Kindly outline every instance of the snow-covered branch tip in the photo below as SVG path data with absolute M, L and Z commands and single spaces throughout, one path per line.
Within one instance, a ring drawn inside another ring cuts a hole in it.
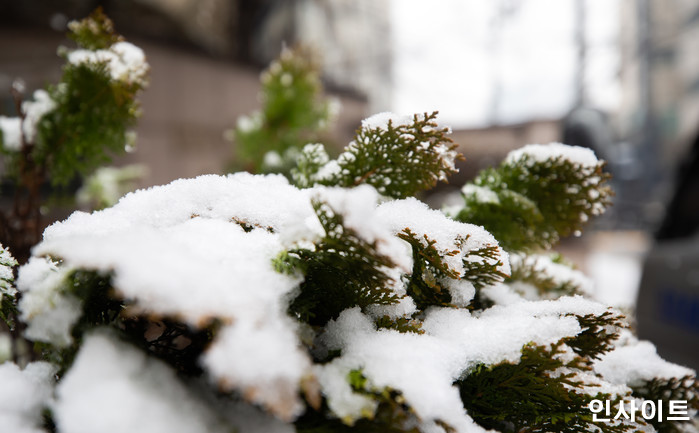
M 563 237 L 580 234 L 583 227 L 593 216 L 601 215 L 610 204 L 613 193 L 607 183 L 611 176 L 603 171 L 604 161 L 598 160 L 591 149 L 553 143 L 546 145 L 529 145 L 510 153 L 498 168 L 484 170 L 472 183 L 466 184 L 462 190 L 465 202 L 463 208 L 454 213 L 455 219 L 483 226 L 499 240 L 507 250 L 520 251 L 529 251 L 541 248 L 548 249 Z
M 11 252 L 0 243 L 0 319 L 7 325 L 10 330 L 14 329 L 15 324 L 16 306 L 16 297 L 17 291 L 14 285 L 14 273 L 15 269 L 19 264 L 10 253 Z M 2 361 L 2 357 L 0 353 L 0 362 Z
M 437 112 L 406 116 L 399 116 L 392 113 L 380 113 L 363 120 L 355 138 L 335 160 L 329 160 L 322 145 L 314 144 L 307 145 L 298 159 L 298 168 L 291 172 L 296 184 L 302 188 L 318 184 L 334 186 L 351 187 L 366 183 L 375 187 L 377 191 L 383 195 L 395 198 L 403 198 L 413 196 L 419 192 L 434 187 L 438 181 L 446 181 L 448 176 L 457 171 L 455 161 L 463 157 L 456 151 L 456 145 L 448 136 L 451 132 L 449 128 L 439 126 L 436 120 Z
M 292 48 L 284 48 L 279 56 L 261 75 L 261 109 L 239 117 L 235 128 L 226 131 L 225 136 L 235 143 L 236 160 L 232 162 L 234 167 L 254 172 L 279 172 L 288 174 L 303 146 L 308 143 L 323 139 L 323 132 L 334 123 L 340 108 L 338 100 L 324 96 L 320 73 L 320 65 L 314 51 L 305 46 L 296 46 Z

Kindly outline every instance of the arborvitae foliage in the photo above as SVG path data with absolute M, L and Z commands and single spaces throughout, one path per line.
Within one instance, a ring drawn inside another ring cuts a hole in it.
M 384 328 L 385 329 L 394 329 L 403 333 L 410 332 L 418 334 L 423 334 L 426 332 L 422 328 L 422 324 L 419 320 L 409 317 L 390 318 L 392 317 L 385 315 L 376 319 L 376 325 L 378 329 Z
M 205 350 L 219 326 L 219 322 L 214 319 L 199 329 L 194 329 L 177 318 L 150 314 L 129 310 L 129 300 L 122 298 L 114 289 L 111 275 L 93 271 L 77 270 L 67 275 L 59 290 L 62 296 L 73 296 L 81 300 L 81 309 L 79 318 L 73 326 L 71 331 L 72 343 L 68 345 L 58 345 L 39 343 L 35 344 L 35 350 L 44 360 L 49 360 L 58 367 L 57 375 L 62 375 L 70 368 L 81 345 L 84 335 L 98 327 L 109 327 L 116 331 L 119 336 L 169 364 L 179 373 L 186 376 L 200 375 L 202 371 L 198 361 L 200 354 Z
M 276 267 L 286 272 L 300 271 L 304 276 L 304 281 L 301 285 L 301 293 L 294 299 L 289 308 L 290 313 L 303 321 L 313 325 L 322 326 L 329 320 L 337 317 L 339 313 L 349 306 L 357 306 L 364 307 L 375 304 L 394 304 L 398 298 L 389 286 L 395 283 L 384 270 L 395 266 L 390 258 L 379 253 L 375 242 L 369 243 L 350 228 L 343 226 L 343 216 L 337 213 L 327 204 L 320 201 L 314 201 L 313 206 L 325 233 L 324 237 L 311 248 L 295 248 L 284 253 L 276 260 Z
M 71 22 L 68 26 L 70 30 L 69 37 L 75 41 L 79 47 L 94 51 L 103 49 L 107 49 L 117 42 L 123 41 L 122 37 L 116 33 L 113 23 L 104 13 L 101 8 L 93 12 L 89 18 L 80 22 Z
M 593 399 L 612 399 L 610 395 L 581 393 L 577 390 L 586 384 L 576 375 L 587 370 L 585 360 L 576 357 L 568 361 L 563 361 L 564 344 L 560 342 L 549 347 L 530 345 L 523 347 L 521 358 L 518 363 L 510 363 L 506 362 L 491 366 L 479 365 L 464 378 L 457 383 L 465 408 L 472 417 L 483 426 L 505 432 L 557 432 L 576 433 L 584 431 L 599 431 L 607 433 L 613 433 L 630 431 L 633 427 L 617 421 L 613 422 L 593 421 L 588 406 Z
M 465 205 L 455 216 L 459 220 L 482 225 L 496 237 L 507 250 L 534 250 L 540 248 L 551 248 L 560 238 L 579 233 L 590 217 L 600 214 L 610 202 L 611 190 L 605 184 L 610 176 L 602 171 L 603 163 L 589 158 L 582 149 L 577 152 L 583 152 L 582 158 L 567 158 L 554 152 L 546 155 L 525 152 L 526 148 L 512 155 L 496 169 L 486 169 L 470 184 L 463 188 Z
M 572 264 L 566 263 L 561 254 L 554 254 L 550 256 L 529 256 L 525 255 L 511 256 L 511 267 L 512 271 L 508 281 L 511 282 L 523 282 L 537 289 L 538 295 L 544 298 L 549 297 L 558 297 L 568 295 L 583 295 L 587 293 L 582 286 L 583 282 L 578 279 L 572 278 L 575 271 Z M 555 266 L 565 269 L 564 267 L 570 268 L 568 278 L 562 278 L 558 276 L 551 275 L 547 268 L 541 264 L 548 263 L 548 267 Z
M 675 377 L 669 378 L 655 378 L 632 387 L 633 392 L 633 396 L 646 401 L 651 401 L 656 403 L 656 411 L 662 411 L 663 419 L 661 422 L 657 417 L 649 421 L 659 433 L 683 433 L 689 431 L 693 431 L 692 428 L 697 420 L 667 420 L 667 416 L 671 416 L 670 403 L 672 401 L 680 402 L 690 410 L 699 410 L 699 384 L 695 376 L 685 376 L 679 378 Z
M 16 309 L 16 297 L 17 291 L 14 286 L 14 271 L 18 264 L 7 248 L 0 244 L 0 320 L 6 324 L 10 330 L 14 330 L 17 310 Z
M 366 183 L 373 186 L 381 194 L 395 198 L 411 197 L 420 192 L 434 187 L 438 181 L 445 181 L 449 175 L 456 171 L 454 160 L 460 157 L 455 150 L 456 146 L 447 136 L 450 132 L 449 128 L 441 127 L 436 123 L 437 111 L 430 114 L 414 114 L 412 118 L 392 116 L 388 113 L 382 113 L 364 121 L 358 130 L 355 138 L 337 159 L 330 162 L 322 146 L 312 144 L 305 147 L 299 159 L 299 168 L 292 171 L 295 183 L 303 188 L 315 184 L 351 187 Z
M 368 384 L 367 379 L 360 370 L 351 370 L 347 378 L 353 392 L 370 397 L 378 402 L 376 412 L 370 417 L 361 419 L 352 425 L 348 425 L 340 420 L 329 420 L 322 414 L 329 409 L 322 406 L 319 411 L 310 411 L 295 422 L 296 432 L 301 433 L 419 433 L 420 431 L 416 426 L 416 416 L 406 404 L 399 393 L 389 388 L 367 390 Z
M 337 110 L 335 101 L 323 97 L 323 92 L 318 61 L 310 48 L 302 46 L 291 48 L 284 48 L 279 58 L 273 62 L 261 75 L 262 92 L 261 97 L 263 106 L 261 110 L 239 118 L 235 128 L 227 133 L 234 141 L 236 153 L 235 167 L 255 172 L 286 172 L 295 165 L 295 159 L 302 147 L 308 143 L 318 141 L 322 134 L 333 120 Z
M 446 262 L 446 258 L 459 255 L 463 252 L 459 250 L 443 250 L 438 247 L 436 241 L 432 240 L 426 235 L 421 239 L 407 227 L 397 236 L 411 245 L 413 258 L 413 268 L 407 288 L 407 292 L 413 299 L 420 310 L 432 305 L 441 306 L 454 306 L 449 288 L 459 280 L 463 280 L 472 284 L 477 289 L 502 281 L 508 276 L 498 269 L 503 265 L 496 244 L 473 250 L 466 250 L 462 257 L 463 271 L 455 269 Z M 465 238 L 456 238 L 455 246 L 462 248 L 468 238 L 468 234 Z
M 591 360 L 599 359 L 601 355 L 610 351 L 615 347 L 613 343 L 618 337 L 618 329 L 627 327 L 624 321 L 624 317 L 616 314 L 610 310 L 600 315 L 589 314 L 582 316 L 578 315 L 576 316 L 581 327 L 582 331 L 574 337 L 566 339 L 566 343 L 577 354 Z

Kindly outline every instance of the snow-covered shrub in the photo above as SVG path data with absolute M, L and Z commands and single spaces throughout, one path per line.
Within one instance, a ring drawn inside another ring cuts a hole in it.
M 468 432 L 694 431 L 692 421 L 646 422 L 643 418 L 598 420 L 589 409 L 593 400 L 610 401 L 613 405 L 659 401 L 667 412 L 671 399 L 687 401 L 689 416 L 695 416 L 698 405 L 695 372 L 660 359 L 651 344 L 634 339 L 621 312 L 585 298 L 590 282 L 548 250 L 560 237 L 576 233 L 590 217 L 604 212 L 610 194 L 601 162 L 588 150 L 560 145 L 531 145 L 510 154 L 500 167 L 487 171 L 463 189 L 465 205 L 448 216 L 411 197 L 454 171 L 455 150 L 444 129 L 428 114 L 405 118 L 385 113 L 367 119 L 343 154 L 331 161 L 320 145 L 305 147 L 294 175 L 296 186 L 280 175 L 207 175 L 129 194 L 112 207 L 89 214 L 80 212 L 49 227 L 15 282 L 21 298 L 17 306 L 28 336 L 58 371 L 53 398 L 36 398 L 44 407 L 44 427 L 63 432 Z M 33 426 L 43 425 L 34 409 L 14 416 L 27 424 L 26 413 L 35 417 Z M 18 381 L 17 389 L 31 386 Z
M 525 146 L 463 187 L 463 205 L 443 212 L 428 208 L 414 196 L 448 178 L 460 156 L 433 112 L 406 117 L 383 112 L 365 120 L 344 152 L 332 160 L 322 144 L 305 144 L 329 116 L 329 105 L 318 97 L 319 80 L 309 61 L 287 50 L 263 75 L 264 111 L 240 121 L 236 133 L 239 146 L 256 162 L 295 161 L 289 177 L 242 173 L 186 179 L 126 195 L 114 206 L 91 213 L 79 212 L 49 227 L 22 267 L 0 244 L 0 316 L 11 333 L 0 341 L 0 357 L 19 360 L 0 364 L 0 430 L 18 433 L 381 432 L 695 432 L 699 400 L 695 371 L 663 361 L 650 343 L 636 340 L 620 312 L 588 299 L 590 281 L 550 250 L 562 236 L 577 235 L 589 219 L 604 212 L 611 196 L 602 164 L 590 150 L 557 144 Z M 80 49 L 67 53 L 63 82 L 24 104 L 21 118 L 0 118 L 2 149 L 22 175 L 27 160 L 57 184 L 97 166 L 106 150 L 122 148 L 138 108 L 134 95 L 145 83 L 147 68 L 141 51 L 116 37 L 109 21 L 100 14 L 70 27 Z M 608 416 L 593 413 L 594 404 L 605 402 L 615 410 Z M 649 402 L 666 418 L 641 416 Z M 673 420 L 679 401 L 687 414 Z

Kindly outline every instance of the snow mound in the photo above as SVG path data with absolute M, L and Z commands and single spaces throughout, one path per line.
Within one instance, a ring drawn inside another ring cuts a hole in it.
M 593 167 L 599 164 L 599 161 L 591 149 L 578 146 L 572 146 L 559 143 L 544 144 L 530 144 L 509 153 L 504 161 L 505 164 L 514 165 L 525 157 L 529 157 L 529 164 L 544 162 L 555 158 L 559 158 L 584 167 Z
M 453 384 L 472 368 L 481 363 L 489 365 L 505 362 L 519 362 L 522 347 L 530 343 L 548 345 L 581 332 L 580 324 L 572 314 L 601 314 L 608 309 L 600 304 L 577 297 L 565 297 L 554 301 L 527 301 L 511 306 L 496 306 L 475 317 L 466 309 L 432 308 L 427 311 L 423 327 L 425 334 L 403 333 L 388 329 L 376 329 L 371 319 L 356 308 L 345 310 L 338 318 L 327 325 L 322 341 L 331 350 L 342 349 L 342 356 L 325 365 L 316 367 L 319 380 L 333 412 L 346 421 L 352 421 L 376 410 L 375 402 L 353 391 L 346 379 L 351 370 L 361 370 L 372 388 L 380 390 L 386 387 L 399 390 L 407 403 L 424 422 L 443 420 L 460 432 L 483 432 L 465 412 L 457 389 Z
M 37 362 L 29 364 L 22 370 L 14 363 L 8 362 L 0 365 L 0 425 L 4 431 L 16 433 L 44 433 L 43 429 L 39 428 L 41 419 L 41 411 L 50 401 L 53 384 L 54 367 L 45 362 Z
M 199 432 L 224 433 L 224 429 L 217 425 L 215 415 L 191 396 L 186 388 L 166 365 L 117 340 L 109 334 L 99 332 L 87 336 L 72 367 L 57 388 L 57 400 L 53 406 L 53 413 L 59 431 L 73 433 L 119 433 L 123 432 L 138 433 L 190 433 Z

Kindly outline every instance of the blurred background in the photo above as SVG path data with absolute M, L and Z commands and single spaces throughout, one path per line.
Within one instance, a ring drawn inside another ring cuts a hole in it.
M 583 238 L 564 242 L 560 249 L 597 281 L 597 298 L 637 314 L 640 335 L 653 339 L 664 356 L 699 368 L 699 239 L 695 235 L 699 220 L 699 0 L 102 0 L 0 0 L 0 114 L 14 115 L 11 83 L 21 76 L 28 93 L 60 78 L 62 60 L 55 54 L 58 44 L 71 45 L 63 39 L 68 21 L 84 17 L 99 5 L 114 20 L 117 30 L 146 52 L 151 68 L 150 86 L 142 96 L 143 114 L 138 127 L 137 147 L 115 164 L 143 163 L 148 169 L 138 185 L 144 187 L 207 173 L 224 173 L 233 155 L 232 144 L 224 139 L 224 131 L 234 126 L 238 117 L 259 108 L 259 73 L 287 45 L 304 43 L 319 52 L 326 93 L 339 99 L 342 108 L 332 135 L 339 148 L 348 143 L 362 118 L 384 110 L 403 114 L 439 110 L 441 122 L 454 128 L 453 138 L 466 158 L 451 186 L 439 188 L 428 201 L 437 206 L 480 169 L 497 163 L 511 150 L 528 143 L 562 142 L 591 148 L 608 163 L 617 195 L 612 208 Z

